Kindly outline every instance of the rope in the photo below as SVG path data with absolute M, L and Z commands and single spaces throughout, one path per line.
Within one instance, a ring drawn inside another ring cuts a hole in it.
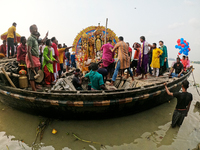
M 192 70 L 193 81 L 194 79 L 194 84 L 196 88 L 198 94 L 200 97 L 200 94 L 196 85 L 196 84 L 195 80 L 194 75 Z

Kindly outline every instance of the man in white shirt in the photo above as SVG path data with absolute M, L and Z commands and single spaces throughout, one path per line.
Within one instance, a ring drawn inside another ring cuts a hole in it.
M 141 47 L 141 51 L 139 55 L 137 70 L 137 74 L 139 75 L 142 74 L 142 77 L 139 79 L 144 79 L 144 75 L 146 79 L 147 77 L 147 73 L 148 57 L 149 47 L 152 47 L 152 45 L 150 45 L 147 41 L 146 43 L 145 38 L 146 37 L 142 36 L 141 35 L 140 40 L 142 44 Z

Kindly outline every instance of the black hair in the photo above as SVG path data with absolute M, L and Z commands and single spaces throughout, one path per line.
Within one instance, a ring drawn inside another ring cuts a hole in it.
M 141 40 L 145 41 L 145 36 L 141 36 L 140 39 L 143 39 Z
M 7 41 L 5 40 L 3 40 L 3 43 Z
M 180 61 L 180 58 L 178 56 L 177 59 L 178 60 Z
M 108 42 L 111 43 L 112 43 L 112 40 L 109 39 Z
M 76 72 L 80 72 L 80 69 L 76 69 Z
M 124 39 L 121 35 L 119 38 L 120 41 L 123 41 Z
M 164 43 L 161 39 L 159 42 L 160 43 L 161 41 L 162 45 Z
M 46 42 L 46 46 L 50 46 L 49 45 L 51 41 L 49 38 Z
M 32 25 L 31 25 L 29 29 L 31 30 L 29 31 L 32 31 L 34 26 L 37 26 L 34 24 Z
M 14 21 L 12 25 L 14 25 L 12 26 L 17 25 Z
M 54 37 L 52 37 L 51 39 L 52 43 L 56 38 Z
M 182 82 L 182 84 L 185 89 L 189 88 L 189 82 L 186 80 Z
M 155 44 L 154 42 L 153 45 L 157 46 L 156 42 Z
M 91 66 L 91 70 L 95 71 L 98 70 L 98 64 L 96 63 L 91 63 L 90 66 Z
M 92 70 L 91 66 L 91 64 L 88 68 L 89 71 Z
M 183 56 L 184 59 L 186 56 Z
M 58 46 L 59 48 L 61 46 L 62 47 L 61 43 L 60 45 L 59 43 Z
M 22 36 L 20 40 L 21 43 L 24 41 L 25 37 L 26 36 Z

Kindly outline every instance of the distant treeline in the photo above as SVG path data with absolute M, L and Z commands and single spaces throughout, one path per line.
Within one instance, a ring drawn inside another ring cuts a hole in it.
M 196 64 L 200 64 L 200 61 L 191 61 L 191 62 Z

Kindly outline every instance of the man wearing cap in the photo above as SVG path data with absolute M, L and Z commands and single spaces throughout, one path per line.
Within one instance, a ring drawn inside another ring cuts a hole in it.
M 7 36 L 8 51 L 8 58 L 12 58 L 14 55 L 14 38 L 17 43 L 16 32 L 16 25 L 18 25 L 14 22 L 10 28 L 8 29 Z M 9 50 L 10 52 L 10 47 L 11 49 L 11 56 L 10 54 Z
M 81 83 L 82 85 L 82 76 L 80 79 L 80 72 L 81 74 L 80 69 L 76 69 L 74 72 L 74 76 L 72 80 L 72 82 L 74 86 L 77 90 L 82 90 Z

